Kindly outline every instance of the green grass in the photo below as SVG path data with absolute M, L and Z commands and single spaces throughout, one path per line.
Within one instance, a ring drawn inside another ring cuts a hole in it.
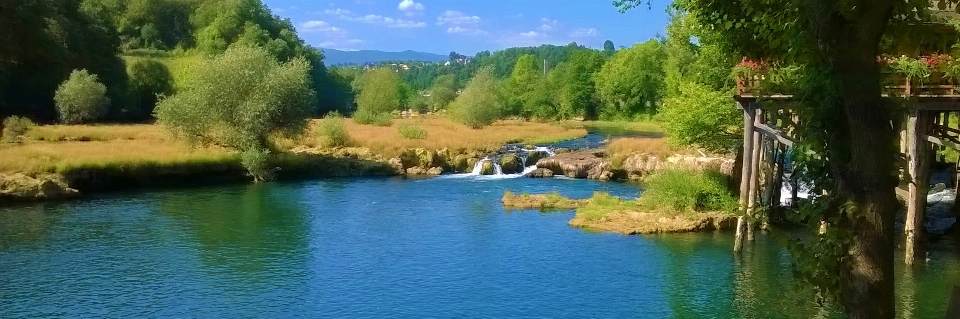
M 619 212 L 633 210 L 637 210 L 641 208 L 636 200 L 624 200 L 618 197 L 613 196 L 606 192 L 594 192 L 594 195 L 588 199 L 586 204 L 577 209 L 576 213 L 578 217 L 581 217 L 587 220 L 596 220 L 600 219 L 605 215 L 612 212 Z
M 661 137 L 664 135 L 664 131 L 662 127 L 658 122 L 652 121 L 626 122 L 628 121 L 590 121 L 588 122 L 583 122 L 582 126 L 587 129 L 593 131 L 598 131 L 612 135 L 637 135 L 649 137 Z
M 423 139 L 427 138 L 428 133 L 425 129 L 418 125 L 414 124 L 405 123 L 401 123 L 398 127 L 398 131 L 400 135 L 404 138 L 409 139 Z
M 639 201 L 640 205 L 651 210 L 665 210 L 680 213 L 689 213 L 715 211 L 733 211 L 737 206 L 737 201 L 726 188 L 726 177 L 717 171 L 708 171 L 701 173 L 686 170 L 672 169 L 659 172 L 649 178 L 646 189 Z

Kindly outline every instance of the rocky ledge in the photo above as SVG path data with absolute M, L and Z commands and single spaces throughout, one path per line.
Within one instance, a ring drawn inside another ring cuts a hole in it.
M 0 173 L 0 199 L 13 200 L 47 200 L 73 198 L 80 194 L 77 190 L 69 187 L 64 179 L 58 175 L 45 175 L 33 177 L 20 173 L 6 175 Z
M 538 170 L 526 176 L 531 177 L 545 177 L 543 169 L 549 170 L 555 175 L 561 175 L 573 178 L 584 178 L 601 180 L 640 179 L 654 172 L 669 168 L 678 168 L 699 171 L 715 169 L 726 175 L 731 175 L 734 165 L 734 159 L 729 157 L 711 156 L 699 156 L 676 154 L 665 158 L 648 154 L 640 153 L 618 158 L 609 158 L 604 151 L 599 150 L 563 153 L 541 159 L 536 163 Z

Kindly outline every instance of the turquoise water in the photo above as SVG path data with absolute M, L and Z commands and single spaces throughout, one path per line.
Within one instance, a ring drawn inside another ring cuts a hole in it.
M 582 180 L 457 177 L 446 176 L 432 179 L 344 179 L 115 193 L 72 202 L 0 208 L 0 318 L 65 317 L 165 317 L 482 318 L 549 318 L 572 317 L 607 318 L 831 318 L 837 315 L 814 305 L 811 294 L 793 284 L 789 254 L 775 240 L 761 235 L 739 258 L 731 254 L 732 235 L 726 232 L 649 236 L 629 236 L 589 232 L 567 226 L 573 212 L 505 211 L 499 202 L 504 190 L 535 193 L 555 190 L 569 197 L 587 198 L 594 190 L 606 190 L 617 196 L 634 197 L 640 192 L 633 185 Z M 951 284 L 960 282 L 960 247 L 950 238 L 934 242 L 929 264 L 898 276 L 903 318 L 942 318 Z

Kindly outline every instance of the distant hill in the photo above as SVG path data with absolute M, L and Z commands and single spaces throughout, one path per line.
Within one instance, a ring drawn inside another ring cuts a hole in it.
M 335 65 L 373 63 L 384 61 L 422 61 L 433 62 L 444 61 L 448 59 L 447 55 L 419 52 L 409 50 L 400 52 L 388 52 L 373 50 L 369 50 L 347 51 L 331 49 L 322 49 L 325 55 L 324 64 L 330 66 Z

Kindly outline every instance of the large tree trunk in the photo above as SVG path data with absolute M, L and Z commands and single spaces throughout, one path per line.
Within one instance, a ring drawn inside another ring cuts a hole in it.
M 894 160 L 896 155 L 895 143 L 896 133 L 891 124 L 893 119 L 890 109 L 883 105 L 877 61 L 879 41 L 892 12 L 892 0 L 860 0 L 850 4 L 857 6 L 854 12 L 843 14 L 836 12 L 835 2 L 831 0 L 808 0 L 809 25 L 824 60 L 830 68 L 838 85 L 840 104 L 845 120 L 845 127 L 835 127 L 833 142 L 837 145 L 830 145 L 829 162 L 837 181 L 837 194 L 855 205 L 856 210 L 848 211 L 853 238 L 840 273 L 841 306 L 849 317 L 854 319 L 863 318 L 882 319 L 895 317 L 894 292 L 894 220 L 897 203 L 894 190 L 897 185 Z

